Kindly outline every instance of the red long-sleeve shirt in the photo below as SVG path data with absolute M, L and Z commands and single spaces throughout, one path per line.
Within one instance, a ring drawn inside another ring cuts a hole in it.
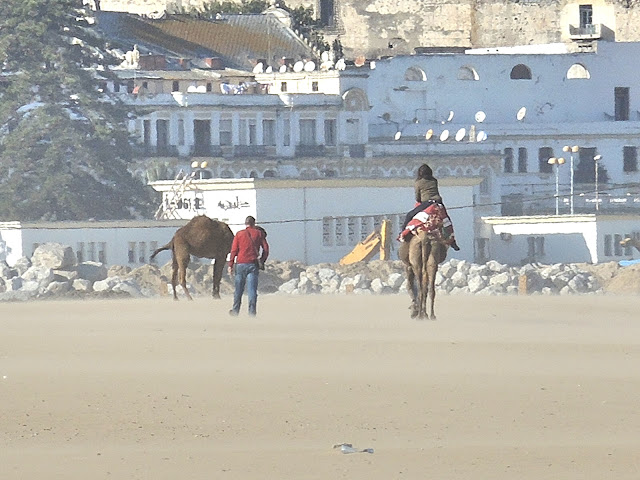
M 237 256 L 237 263 L 254 263 L 258 258 L 258 250 L 262 250 L 261 258 L 264 263 L 269 255 L 269 246 L 265 237 L 261 230 L 251 226 L 247 226 L 245 230 L 240 231 L 235 235 L 230 252 L 229 266 L 233 266 Z

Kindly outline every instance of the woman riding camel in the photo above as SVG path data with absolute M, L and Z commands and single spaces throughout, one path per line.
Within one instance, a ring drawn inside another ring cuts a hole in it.
M 438 203 L 444 210 L 446 218 L 443 227 L 443 235 L 446 243 L 452 247 L 456 251 L 461 250 L 455 239 L 453 227 L 451 220 L 446 211 L 439 192 L 437 179 L 433 175 L 432 169 L 426 164 L 422 164 L 419 168 L 417 173 L 417 177 L 414 184 L 415 192 L 415 196 L 417 204 L 406 216 L 402 229 L 404 231 L 407 225 L 413 218 L 418 213 L 424 210 L 434 203 Z

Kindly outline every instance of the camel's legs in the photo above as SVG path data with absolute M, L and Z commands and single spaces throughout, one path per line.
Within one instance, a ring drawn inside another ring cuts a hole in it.
M 430 256 L 426 269 L 428 272 L 428 278 L 429 276 L 428 285 L 430 301 L 430 320 L 436 320 L 434 309 L 436 292 L 435 287 L 436 274 L 438 269 L 438 265 L 435 260 Z
M 217 299 L 220 298 L 220 285 L 221 279 L 223 274 L 226 261 L 226 256 L 224 257 L 219 257 L 215 258 L 213 278 L 212 296 Z
M 177 260 L 174 252 L 172 252 L 172 281 L 171 279 L 174 300 L 178 300 L 176 289 L 177 284 L 178 270 L 179 269 L 178 262 Z
M 193 300 L 187 288 L 186 281 L 186 270 L 189 264 L 190 260 L 190 254 L 187 252 L 176 252 L 177 261 L 178 267 L 178 272 L 179 282 L 182 287 L 185 294 L 188 300 Z M 175 291 L 175 283 L 174 285 L 174 293 Z M 175 269 L 174 274 L 175 276 Z

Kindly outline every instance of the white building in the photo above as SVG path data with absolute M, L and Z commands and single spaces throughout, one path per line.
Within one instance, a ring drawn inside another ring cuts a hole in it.
M 11 266 L 22 257 L 30 258 L 37 247 L 44 243 L 58 243 L 69 246 L 73 249 L 79 262 L 88 261 L 102 262 L 106 265 L 123 265 L 136 267 L 150 262 L 149 255 L 157 248 L 169 242 L 177 229 L 187 222 L 183 220 L 174 220 L 156 221 L 143 221 L 57 222 L 0 222 L 0 261 L 4 260 Z M 170 260 L 170 252 L 161 252 L 153 262 L 162 265 Z
M 234 232 L 244 227 L 245 216 L 251 215 L 267 230 L 272 258 L 282 260 L 299 260 L 307 264 L 338 261 L 378 227 L 385 218 L 391 220 L 392 236 L 397 236 L 406 213 L 414 204 L 414 191 L 412 181 L 404 179 L 329 179 L 321 180 L 233 179 L 229 180 L 194 180 L 179 196 L 175 195 L 175 181 L 154 182 L 152 186 L 163 194 L 163 201 L 174 218 L 190 218 L 200 213 L 227 222 Z M 450 257 L 473 261 L 476 224 L 474 220 L 474 198 L 481 182 L 479 178 L 446 178 L 439 185 L 456 230 L 461 248 L 459 252 L 450 251 Z
M 637 215 L 604 215 L 586 214 L 585 215 L 559 216 L 486 217 L 482 219 L 483 225 L 481 229 L 480 237 L 487 240 L 486 249 L 482 254 L 487 258 L 514 265 L 531 262 L 538 262 L 547 264 L 575 262 L 599 263 L 624 259 L 634 259 L 639 258 L 638 252 L 631 247 L 621 247 L 620 241 L 628 237 L 640 237 L 640 228 Z

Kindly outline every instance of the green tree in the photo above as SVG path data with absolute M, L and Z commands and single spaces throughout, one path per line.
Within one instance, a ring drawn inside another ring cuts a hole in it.
M 107 51 L 93 29 L 80 0 L 22 0 L 0 2 L 0 190 L 0 218 L 7 220 L 56 220 L 119 219 L 150 215 L 151 190 L 129 172 L 132 152 L 127 129 L 128 111 L 116 97 L 106 91 L 106 81 L 112 78 L 108 67 L 116 61 Z

